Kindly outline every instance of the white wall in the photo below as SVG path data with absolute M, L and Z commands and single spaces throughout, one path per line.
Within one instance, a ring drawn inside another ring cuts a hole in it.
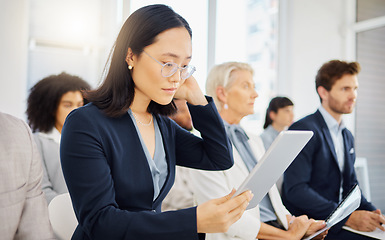
M 8 113 L 20 118 L 24 119 L 26 94 L 27 72 L 28 32 L 28 1 L 26 0 L 11 1 L 1 0 L 0 5 L 1 12 L 0 17 L 0 53 L 0 111 Z
M 0 0 L 0 52 L 0 111 L 8 113 L 25 120 L 26 100 L 28 96 L 28 89 L 39 80 L 51 74 L 58 74 L 63 71 L 80 76 L 95 87 L 98 83 L 108 55 L 122 23 L 121 19 L 117 19 L 117 1 L 111 2 L 107 0 L 68 1 L 60 0 L 36 0 L 32 1 L 24 0 L 10 1 Z M 75 34 L 71 31 L 80 30 L 74 25 L 84 22 L 88 35 L 79 33 Z M 62 47 L 42 46 L 38 44 L 33 46 L 32 42 L 46 42 L 64 46 Z M 80 46 L 80 50 L 65 48 L 68 46 Z M 73 21 L 65 20 L 69 12 Z
M 294 100 L 296 106 L 295 110 L 296 120 L 314 111 L 319 105 L 319 101 L 315 91 L 314 79 L 317 69 L 325 62 L 334 58 L 344 59 L 348 56 L 345 45 L 347 41 L 345 32 L 348 25 L 346 18 L 347 0 L 340 1 L 328 0 L 280 0 L 280 48 L 278 93 L 288 96 Z M 28 61 L 28 0 L 18 1 L 0 1 L 0 7 L 3 11 L 0 17 L 1 42 L 0 69 L 0 111 L 7 112 L 24 119 L 26 91 Z
M 296 120 L 315 111 L 320 104 L 318 96 L 315 89 L 315 75 L 322 64 L 332 59 L 338 59 L 353 60 L 347 58 L 346 46 L 347 39 L 346 32 L 349 25 L 346 12 L 348 1 L 322 0 L 281 0 L 280 4 L 280 44 L 279 49 L 280 53 L 279 66 L 279 70 L 278 93 L 288 96 L 295 102 L 295 118 Z
M 332 0 L 280 0 L 280 48 L 278 93 L 288 96 L 294 100 L 296 106 L 295 110 L 296 120 L 314 111 L 319 105 L 319 101 L 315 91 L 314 79 L 317 69 L 325 62 L 334 58 L 346 59 L 348 55 L 345 45 L 348 41 L 346 34 L 348 24 L 346 11 L 349 0 L 338 1 Z M 1 1 L 0 6 L 3 11 L 0 17 L 1 42 L 0 69 L 0 111 L 7 112 L 22 118 L 24 117 L 26 93 L 26 85 L 28 62 L 28 0 L 18 1 Z

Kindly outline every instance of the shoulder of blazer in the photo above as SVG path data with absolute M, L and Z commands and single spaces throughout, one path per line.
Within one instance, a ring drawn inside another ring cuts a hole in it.
M 308 115 L 294 123 L 290 126 L 289 130 L 307 130 L 318 131 L 325 127 L 327 127 L 326 123 L 318 109 L 315 113 Z
M 84 119 L 82 120 L 88 119 L 92 119 L 94 123 L 95 122 L 98 122 L 102 120 L 100 119 L 107 118 L 105 119 L 110 118 L 104 114 L 101 109 L 100 109 L 91 103 L 89 103 L 72 111 L 68 114 L 66 121 L 72 118 L 79 119 Z
M 108 125 L 114 125 L 119 122 L 123 121 L 127 121 L 130 118 L 128 113 L 118 117 L 110 117 L 106 115 L 103 111 L 96 106 L 91 103 L 86 104 L 86 105 L 76 109 L 71 112 L 67 117 L 66 121 L 72 118 L 74 118 L 79 121 L 83 121 L 84 123 L 82 124 L 91 124 L 95 126 L 105 127 L 106 123 Z

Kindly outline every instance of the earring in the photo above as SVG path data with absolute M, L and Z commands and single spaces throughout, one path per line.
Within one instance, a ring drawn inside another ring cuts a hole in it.
M 128 65 L 128 69 L 131 70 L 134 68 L 130 65 Z
M 226 104 L 224 104 L 224 109 L 228 109 L 228 105 Z

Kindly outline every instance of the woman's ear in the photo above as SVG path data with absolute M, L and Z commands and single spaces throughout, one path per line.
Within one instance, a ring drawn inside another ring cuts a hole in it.
M 126 62 L 128 65 L 133 67 L 134 66 L 134 62 L 133 57 L 134 55 L 131 48 L 128 48 L 126 57 L 125 61 L 126 59 Z
M 269 116 L 273 123 L 275 121 L 277 113 L 273 112 L 275 111 L 270 111 L 269 114 Z
M 218 100 L 224 104 L 228 103 L 227 102 L 227 94 L 226 89 L 222 86 L 218 86 L 216 89 L 216 93 Z

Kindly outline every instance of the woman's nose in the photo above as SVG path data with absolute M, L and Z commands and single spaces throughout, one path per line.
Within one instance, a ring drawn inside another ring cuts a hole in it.
M 179 83 L 181 80 L 181 70 L 179 67 L 174 74 L 169 77 L 169 81 L 176 83 Z
M 259 95 L 255 89 L 251 90 L 253 91 L 252 94 L 252 98 L 254 98 L 254 99 L 258 97 Z

